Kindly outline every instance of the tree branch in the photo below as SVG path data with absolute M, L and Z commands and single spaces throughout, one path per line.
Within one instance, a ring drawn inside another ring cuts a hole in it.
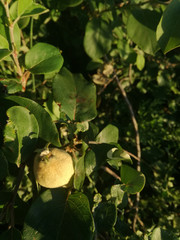
M 2 3 L 5 9 L 6 15 L 8 19 L 9 23 L 8 25 L 9 29 L 10 38 L 12 50 L 12 53 L 13 59 L 17 68 L 17 72 L 20 77 L 24 76 L 23 75 L 23 73 L 19 63 L 18 57 L 18 53 L 16 49 L 14 35 L 14 27 L 15 23 L 20 19 L 17 18 L 14 23 L 11 20 L 10 14 L 8 1 L 5 1 L 1 0 Z
M 120 175 L 119 177 L 114 171 L 113 171 L 109 168 L 105 166 L 101 166 L 102 169 L 109 174 L 118 180 L 121 181 Z
M 141 158 L 141 152 L 140 141 L 140 137 L 139 132 L 138 125 L 133 109 L 131 104 L 124 89 L 121 84 L 117 75 L 115 73 L 115 78 L 118 86 L 123 97 L 129 109 L 129 110 L 131 117 L 132 122 L 134 127 L 135 133 L 136 144 L 137 154 L 137 158 L 135 159 L 138 159 L 137 164 L 137 171 L 141 172 L 141 164 L 140 166 Z M 136 197 L 135 214 L 133 222 L 133 231 L 136 232 L 136 223 L 138 219 L 139 206 L 140 198 L 140 193 L 138 193 L 137 192 Z M 131 66 L 129 69 L 129 76 L 131 79 Z

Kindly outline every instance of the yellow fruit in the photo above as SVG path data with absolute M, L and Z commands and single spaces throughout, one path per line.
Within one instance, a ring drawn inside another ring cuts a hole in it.
M 48 188 L 55 188 L 63 186 L 67 186 L 71 179 L 74 173 L 73 162 L 72 157 L 65 151 L 57 148 L 53 148 L 51 149 L 43 150 L 42 152 L 37 154 L 34 160 L 34 173 L 36 181 L 42 186 Z

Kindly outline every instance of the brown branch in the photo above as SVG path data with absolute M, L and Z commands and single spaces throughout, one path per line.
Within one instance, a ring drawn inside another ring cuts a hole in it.
M 123 149 L 124 151 L 136 160 L 139 161 L 141 161 L 137 156 L 132 153 L 128 151 Z
M 109 168 L 105 166 L 101 166 L 102 169 L 106 172 L 112 176 L 116 179 L 120 181 L 121 181 L 120 175 L 119 177 L 114 171 L 113 171 Z
M 140 141 L 140 137 L 139 132 L 138 125 L 133 109 L 131 104 L 127 96 L 126 92 L 122 86 L 120 81 L 119 81 L 118 77 L 115 72 L 115 77 L 117 84 L 124 99 L 129 109 L 129 110 L 131 117 L 132 122 L 134 127 L 135 133 L 136 144 L 137 154 L 138 161 L 137 162 L 137 171 L 141 172 L 141 164 L 140 166 L 141 158 L 141 152 Z M 137 193 L 136 195 L 136 199 L 135 214 L 133 222 L 133 231 L 136 232 L 136 223 L 138 219 L 139 206 L 140 198 L 140 193 Z M 130 76 L 129 76 L 131 79 L 131 67 L 128 69 L 130 70 L 129 73 Z
M 8 1 L 5 1 L 1 0 L 2 3 L 5 9 L 6 15 L 8 19 L 8 23 L 10 38 L 12 50 L 12 53 L 13 59 L 17 68 L 17 72 L 20 77 L 24 76 L 23 75 L 23 73 L 19 63 L 18 57 L 18 53 L 16 49 L 14 35 L 14 27 L 15 23 L 19 20 L 18 19 L 13 23 L 11 20 L 9 8 L 9 4 Z
M 103 93 L 107 87 L 114 79 L 112 78 L 106 83 L 105 83 L 103 87 L 98 91 L 97 95 L 99 95 Z

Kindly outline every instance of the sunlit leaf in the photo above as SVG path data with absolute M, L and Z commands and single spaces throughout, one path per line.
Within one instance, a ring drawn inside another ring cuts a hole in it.
M 30 110 L 29 111 L 33 113 L 37 120 L 39 127 L 39 137 L 50 143 L 51 143 L 56 146 L 60 146 L 61 145 L 59 139 L 59 134 L 57 130 L 56 125 L 53 123 L 51 118 L 44 108 L 37 103 L 30 99 L 17 96 L 11 96 L 6 98 L 6 99 L 13 101 L 22 106 L 23 106 Z
M 96 141 L 100 143 L 109 143 L 114 142 L 112 143 L 117 143 L 119 136 L 119 131 L 117 127 L 113 125 L 109 124 L 98 134 L 97 138 L 96 136 Z
M 96 117 L 96 90 L 95 85 L 90 82 L 89 82 L 80 74 L 73 74 L 65 68 L 63 68 L 60 73 L 61 74 L 57 74 L 53 81 L 53 92 L 54 98 L 57 103 L 61 105 L 61 111 L 67 114 L 70 119 L 73 120 L 80 122 L 91 120 Z
M 143 173 L 139 172 L 131 167 L 130 167 L 127 165 L 122 165 L 121 170 L 121 179 L 122 181 L 125 185 L 125 191 L 126 191 L 131 194 L 136 194 L 136 193 L 141 191 L 143 188 L 145 184 L 145 177 Z
M 34 45 L 26 55 L 25 58 L 25 64 L 27 69 L 31 72 L 35 74 L 42 74 L 54 72 L 58 72 L 61 68 L 63 64 L 63 58 L 60 52 L 57 48 L 52 45 L 45 43 L 36 43 L 38 44 Z
M 7 112 L 7 116 L 9 117 L 9 121 L 12 121 L 14 125 L 17 135 L 18 139 L 18 143 L 19 155 L 17 160 L 17 164 L 19 165 L 22 158 L 22 161 L 25 161 L 33 151 L 35 147 L 36 142 L 38 138 L 39 130 L 38 124 L 36 119 L 33 114 L 30 113 L 26 108 L 19 106 L 15 106 L 10 108 L 9 108 Z
M 147 9 L 133 9 L 130 14 L 128 18 L 127 27 L 127 32 L 132 41 L 133 41 L 145 52 L 151 54 L 155 54 L 155 53 L 159 48 L 156 39 L 156 29 L 160 19 L 160 15 L 158 12 L 149 10 Z
M 173 0 L 167 7 L 164 13 L 163 14 L 157 29 L 157 39 L 160 46 L 163 52 L 166 53 L 180 46 L 180 31 L 178 31 L 180 24 L 180 0 Z

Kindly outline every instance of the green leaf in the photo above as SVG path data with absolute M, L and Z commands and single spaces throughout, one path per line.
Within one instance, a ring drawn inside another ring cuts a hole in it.
M 15 24 L 13 31 L 14 29 L 13 33 L 14 35 L 14 39 L 15 45 L 17 50 L 19 50 L 21 45 L 21 38 L 20 33 L 21 35 L 20 30 L 18 24 Z
M 159 24 L 157 28 L 157 40 L 163 52 L 166 53 L 180 46 L 180 33 L 179 29 L 180 23 L 180 0 L 173 0 L 167 7 L 164 13 L 163 14 Z
M 87 54 L 89 56 L 93 59 L 98 59 L 102 57 L 110 51 L 112 42 L 112 37 L 111 30 L 108 24 L 104 21 L 99 18 L 98 19 L 94 18 L 88 22 L 86 26 L 85 32 L 84 43 L 84 47 Z
M 81 148 L 81 153 L 82 151 L 81 155 L 83 155 L 74 159 L 75 168 L 74 181 L 74 188 L 78 190 L 80 190 L 82 188 L 84 181 L 85 177 L 84 160 L 85 153 L 87 146 L 83 141 L 83 144 Z
M 5 127 L 4 132 L 4 142 L 3 151 L 8 161 L 9 162 L 16 163 L 18 158 L 19 153 L 18 142 L 17 135 L 16 133 L 14 124 L 12 122 L 8 122 Z
M 117 127 L 113 125 L 109 124 L 97 135 L 96 140 L 96 142 L 103 143 L 110 143 L 112 142 L 117 143 L 119 138 L 119 131 Z
M 120 166 L 121 166 L 123 161 L 127 163 L 133 164 L 131 163 L 133 163 L 128 153 L 122 149 L 118 144 L 117 147 L 110 149 L 107 153 L 107 159 L 108 157 L 107 161 L 109 165 L 110 164 L 113 167 L 118 170 Z
M 36 43 L 38 44 L 34 45 L 26 55 L 25 58 L 25 64 L 27 69 L 31 72 L 35 74 L 42 74 L 54 72 L 58 72 L 61 68 L 63 64 L 63 58 L 60 52 L 57 48 L 52 45 L 45 43 Z
M 92 149 L 95 154 L 96 158 L 96 169 L 103 165 L 105 162 L 106 164 L 107 156 L 107 152 L 115 146 L 111 144 L 101 143 L 103 144 L 90 144 L 90 148 Z
M 4 180 L 2 179 L 5 178 L 8 174 L 8 163 L 6 158 L 3 152 L 0 150 L 0 167 L 1 165 L 0 174 L 0 180 Z
M 142 54 L 138 54 L 136 59 L 136 63 L 135 63 L 137 67 L 140 71 L 142 71 L 145 65 L 145 59 L 143 55 Z
M 86 153 L 84 161 L 85 168 L 85 172 L 88 177 L 94 170 L 96 166 L 96 158 L 95 153 L 91 150 L 90 150 Z
M 33 1 L 31 0 L 18 0 L 18 9 L 17 13 L 18 11 L 18 16 L 20 16 L 32 5 Z
M 57 239 L 59 228 L 61 226 L 59 226 L 63 218 L 66 201 L 67 200 L 68 190 L 66 189 L 60 188 L 58 189 L 54 189 L 45 191 L 43 194 L 42 193 L 31 206 L 29 210 L 25 219 L 25 222 L 23 234 L 24 239 L 28 240 L 32 240 L 34 238 L 37 240 L 43 239 L 44 240 L 51 240 Z
M 15 240 L 21 240 L 22 238 L 21 232 L 17 229 L 13 227 L 8 230 L 4 232 L 0 235 L 0 240 L 12 240 L 10 239 Z
M 151 11 L 147 9 L 133 9 L 130 14 L 128 18 L 127 27 L 127 32 L 132 41 L 136 43 L 144 52 L 154 55 L 157 51 L 159 48 L 156 39 L 156 29 L 160 19 L 160 15 L 159 13 L 155 11 Z
M 122 165 L 121 170 L 121 179 L 122 181 L 125 185 L 125 191 L 126 191 L 130 194 L 136 194 L 136 193 L 141 191 L 143 188 L 145 184 L 145 178 L 144 174 L 141 173 L 130 167 L 126 165 Z
M 4 58 L 8 56 L 13 52 L 7 49 L 0 49 L 0 61 L 4 59 Z
M 59 139 L 59 134 L 57 130 L 56 125 L 53 123 L 51 118 L 44 108 L 37 103 L 30 99 L 16 96 L 9 96 L 11 97 L 6 97 L 6 99 L 13 101 L 22 106 L 23 106 L 30 110 L 29 111 L 33 113 L 36 118 L 37 121 L 39 126 L 39 137 L 50 143 L 51 143 L 56 146 L 59 147 L 61 146 Z
M 61 108 L 62 112 L 66 113 L 71 120 L 76 120 L 77 122 L 81 122 L 89 120 L 91 120 L 96 117 L 96 90 L 95 85 L 90 82 L 89 82 L 80 74 L 73 75 L 65 68 L 63 68 L 60 73 L 61 74 L 57 74 L 53 81 L 53 92 L 54 98 L 57 103 L 61 105 Z
M 43 105 L 45 110 L 48 112 L 51 117 L 53 121 L 56 121 L 60 119 L 60 111 L 59 107 L 55 102 L 54 100 L 53 102 L 53 98 L 52 94 L 47 97 L 48 99 Z
M 154 229 L 152 234 L 151 236 L 151 240 L 171 240 L 169 239 L 174 240 L 178 240 L 178 237 L 177 237 L 172 233 L 162 229 L 159 227 L 158 227 Z
M 58 3 L 58 8 L 60 11 L 64 10 L 68 7 L 73 7 L 77 6 L 83 2 L 83 0 L 61 0 L 59 4 Z
M 4 36 L 0 35 L 0 49 L 9 49 L 9 42 L 8 41 Z
M 74 193 L 68 197 L 68 190 L 63 188 L 54 189 L 45 191 L 31 206 L 25 220 L 23 235 L 24 239 L 29 240 L 35 239 L 38 240 L 66 240 L 71 239 L 75 240 L 84 239 L 91 240 L 93 235 L 94 227 L 93 219 L 90 210 L 89 203 L 87 198 L 84 194 L 80 193 Z
M 6 88 L 9 94 L 12 94 L 17 92 L 22 91 L 22 86 L 20 82 L 21 81 L 19 81 L 16 79 L 7 79 L 3 80 L 0 80 L 0 84 L 1 82 Z
M 91 240 L 93 239 L 94 227 L 94 223 L 89 204 L 88 198 L 83 193 L 77 192 L 73 194 L 68 198 L 67 205 L 65 211 L 64 220 L 63 218 L 61 229 L 62 234 L 63 235 L 59 234 L 60 238 L 57 240 L 67 240 L 71 239 L 76 240 L 82 239 Z M 71 226 L 71 231 L 69 231 L 69 226 Z
M 119 184 L 115 184 L 117 185 L 113 185 L 111 188 L 111 201 L 113 201 L 115 205 L 116 206 L 118 206 L 121 202 L 122 204 L 122 201 L 124 196 L 124 192 L 121 188 L 121 185 Z
M 43 6 L 39 4 L 34 3 L 32 0 L 18 0 L 17 3 L 15 2 L 13 7 L 17 9 L 16 12 L 17 12 L 17 16 L 15 17 L 27 17 L 31 16 L 38 15 L 42 14 L 48 11 L 48 9 L 47 9 Z
M 10 43 L 9 36 L 9 31 L 7 27 L 7 24 L 2 19 L 2 22 L 0 17 L 0 59 L 1 59 L 9 55 L 12 52 L 9 49 L 9 41 Z
M 117 210 L 114 204 L 106 203 L 100 203 L 96 209 L 95 210 L 94 216 L 95 222 L 96 227 L 98 232 L 103 233 L 103 232 L 107 232 L 111 231 L 116 222 L 117 218 Z
M 48 9 L 41 5 L 36 3 L 32 3 L 21 16 L 22 17 L 28 17 L 38 15 L 43 14 L 49 11 Z
M 9 117 L 9 121 L 13 122 L 15 129 L 17 133 L 18 141 L 18 146 L 19 152 L 17 162 L 18 166 L 20 164 L 21 160 L 23 161 L 27 160 L 29 156 L 33 151 L 35 147 L 38 137 L 39 129 L 38 124 L 34 115 L 29 112 L 30 111 L 25 108 L 20 106 L 14 106 L 10 108 L 9 108 L 7 112 L 7 116 Z

